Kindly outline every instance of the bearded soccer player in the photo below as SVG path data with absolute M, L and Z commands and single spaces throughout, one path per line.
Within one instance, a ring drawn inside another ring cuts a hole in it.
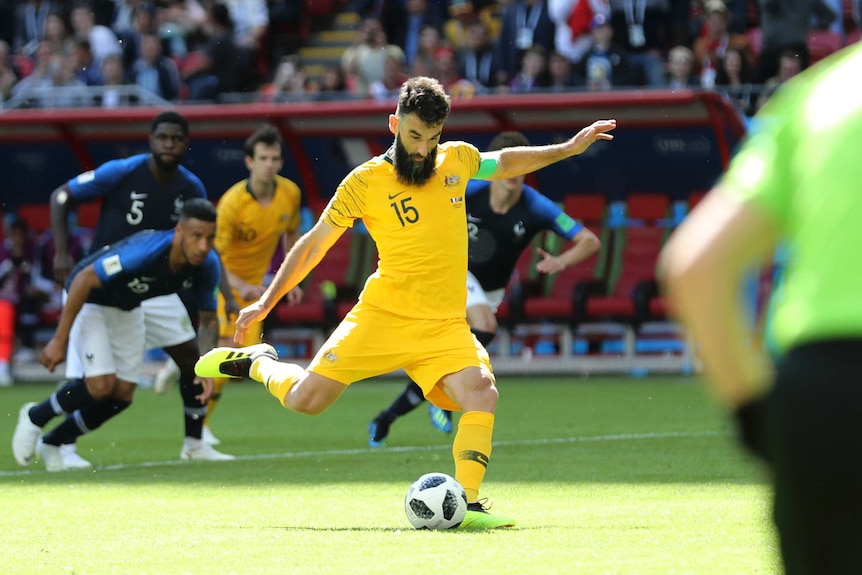
M 465 488 L 469 508 L 460 529 L 489 529 L 515 526 L 514 519 L 489 514 L 479 499 L 480 486 L 489 463 L 498 393 L 488 354 L 470 330 L 465 317 L 468 247 L 465 189 L 469 179 L 504 179 L 527 173 L 583 152 L 597 140 L 610 140 L 615 120 L 597 121 L 567 141 L 556 145 L 516 147 L 485 154 L 469 143 L 456 141 L 441 143 L 443 125 L 450 111 L 450 101 L 441 84 L 433 78 L 413 77 L 402 85 L 395 113 L 389 116 L 389 129 L 396 138 L 392 148 L 356 168 L 343 180 L 315 226 L 298 240 L 281 265 L 271 285 L 256 302 L 240 311 L 236 324 L 239 339 L 253 322 L 259 321 L 322 260 L 327 251 L 358 218 L 363 220 L 379 251 L 378 269 L 369 277 L 358 301 L 318 352 L 306 370 L 295 364 L 278 362 L 275 350 L 265 343 L 240 349 L 218 348 L 202 356 L 195 367 L 199 377 L 249 376 L 258 381 L 289 410 L 312 415 L 320 414 L 335 402 L 351 383 L 403 368 L 430 402 L 444 409 L 463 410 L 453 442 L 455 478 Z

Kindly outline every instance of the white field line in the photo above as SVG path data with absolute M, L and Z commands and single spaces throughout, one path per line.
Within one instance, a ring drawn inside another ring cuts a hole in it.
M 494 450 L 503 447 L 526 446 L 625 441 L 636 441 L 675 438 L 719 437 L 727 433 L 713 431 L 696 431 L 692 432 L 668 432 L 617 434 L 594 436 L 524 440 L 498 441 L 493 443 Z M 451 443 L 426 446 L 410 446 L 311 451 L 305 451 L 237 456 L 235 461 L 255 461 L 277 459 L 313 458 L 331 456 L 372 455 L 378 454 L 451 450 Z M 91 471 L 107 471 L 195 464 L 191 462 L 177 459 L 173 460 L 108 465 L 96 467 Z M 13 471 L 0 471 L 0 477 L 15 477 L 48 473 L 43 469 L 24 469 Z

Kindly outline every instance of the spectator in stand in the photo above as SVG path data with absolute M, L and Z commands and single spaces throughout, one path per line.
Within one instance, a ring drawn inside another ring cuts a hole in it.
M 102 63 L 101 73 L 104 87 L 97 105 L 107 108 L 113 108 L 138 104 L 139 100 L 137 96 L 132 94 L 129 90 L 123 90 L 122 87 L 127 85 L 126 77 L 121 55 L 112 55 L 105 58 Z
M 692 52 L 688 47 L 679 45 L 674 47 L 669 51 L 667 64 L 668 76 L 667 87 L 672 90 L 691 89 L 699 86 L 693 74 L 694 62 L 694 57 Z
M 290 55 L 282 58 L 278 66 L 272 83 L 264 87 L 261 92 L 267 100 L 287 101 L 291 100 L 304 99 L 308 96 L 310 83 L 303 64 L 297 55 Z
M 745 116 L 753 114 L 753 85 L 755 81 L 753 68 L 743 53 L 734 48 L 728 48 L 725 52 L 724 56 L 719 62 L 716 78 L 716 90 L 732 102 L 739 112 Z
M 547 69 L 547 60 L 546 53 L 543 47 L 537 44 L 532 46 L 524 52 L 520 69 L 513 79 L 509 83 L 508 87 L 511 92 L 520 93 L 530 92 L 546 88 L 548 84 L 546 75 Z
M 75 4 L 71 12 L 72 29 L 76 38 L 88 40 L 96 68 L 100 67 L 102 61 L 107 55 L 122 54 L 122 49 L 118 39 L 111 29 L 105 26 L 96 24 L 94 12 L 91 3 L 83 1 Z
M 25 55 L 31 57 L 35 55 L 39 42 L 45 39 L 45 26 L 48 15 L 54 11 L 60 12 L 61 3 L 47 0 L 28 0 L 19 4 L 16 10 L 14 30 L 13 53 Z
M 435 6 L 429 6 L 428 0 L 404 0 L 405 17 L 400 26 L 396 28 L 398 34 L 394 36 L 387 34 L 391 42 L 401 47 L 405 55 L 405 68 L 410 70 L 419 51 L 425 29 L 429 26 L 435 30 L 439 39 L 441 35 L 443 21 L 439 17 Z
M 313 95 L 315 100 L 334 100 L 347 98 L 348 94 L 346 80 L 342 66 L 335 64 L 331 64 L 326 67 L 318 83 L 313 89 Z
M 232 30 L 233 26 L 228 9 L 224 4 L 216 3 L 210 6 L 207 12 L 207 19 L 204 25 L 208 38 L 203 49 L 192 55 L 181 70 L 188 88 L 190 100 L 215 100 L 222 94 L 236 91 L 240 62 L 232 38 Z
M 27 222 L 22 219 L 13 219 L 9 231 L 9 235 L 0 247 L 0 386 L 12 385 L 11 367 L 16 333 L 22 346 L 16 355 L 19 359 L 25 356 L 35 357 L 34 346 L 35 327 L 38 321 L 40 307 L 50 296 L 43 292 L 33 280 L 33 266 L 35 259 L 34 241 Z
M 131 21 L 129 27 L 117 32 L 123 49 L 123 63 L 128 70 L 132 70 L 141 52 L 142 36 L 146 34 L 158 34 L 157 13 L 155 5 L 149 2 L 140 1 L 135 4 L 131 11 Z
M 121 40 L 123 35 L 133 30 L 134 13 L 140 4 L 145 3 L 143 0 L 113 0 L 114 7 L 113 15 L 110 27 Z
M 140 40 L 140 55 L 132 67 L 131 75 L 134 83 L 140 87 L 168 101 L 175 101 L 180 96 L 181 82 L 178 69 L 173 60 L 162 55 L 162 43 L 158 36 L 151 34 L 142 34 Z
M 614 87 L 633 85 L 633 75 L 630 69 L 626 51 L 614 42 L 614 30 L 609 19 L 602 15 L 598 15 L 593 18 L 591 26 L 594 40 L 593 46 L 581 61 L 580 74 L 584 79 L 589 90 L 594 91 L 609 90 Z
M 37 47 L 34 60 L 34 67 L 30 74 L 18 81 L 12 88 L 12 97 L 24 97 L 28 92 L 32 94 L 34 90 L 53 87 L 56 73 L 62 64 L 63 58 L 56 45 L 47 41 L 41 41 Z M 34 98 L 34 103 L 38 103 L 38 99 Z
M 165 55 L 174 58 L 182 58 L 188 55 L 190 51 L 197 50 L 199 44 L 205 43 L 207 34 L 205 28 L 208 17 L 208 10 L 197 0 L 167 0 L 161 4 L 157 14 L 157 22 L 159 34 L 165 44 Z
M 629 64 L 638 76 L 633 79 L 639 84 L 644 83 L 649 86 L 660 87 L 665 85 L 664 56 L 665 50 L 670 46 L 671 22 L 670 5 L 672 0 L 611 0 L 611 22 L 614 29 L 614 36 L 626 52 Z
M 12 64 L 9 53 L 10 49 L 9 45 L 4 41 L 0 39 L 0 99 L 8 99 L 11 95 L 13 86 L 18 82 L 19 78 L 18 74 Z
M 476 92 L 484 92 L 488 91 L 496 86 L 495 80 L 497 75 L 497 65 L 494 47 L 487 25 L 481 20 L 477 18 L 468 25 L 466 39 L 466 48 L 459 53 L 459 74 L 466 80 L 472 83 Z
M 45 40 L 52 42 L 64 53 L 71 53 L 74 48 L 74 38 L 70 33 L 69 28 L 66 21 L 60 13 L 52 12 L 48 14 L 45 24 Z
M 572 68 L 572 64 L 566 56 L 558 52 L 553 52 L 548 59 L 548 90 L 554 92 L 568 92 L 573 90 L 578 84 L 578 79 L 576 78 Z
M 362 23 L 355 44 L 344 52 L 341 59 L 342 67 L 348 79 L 348 85 L 351 92 L 355 95 L 365 97 L 368 93 L 368 88 L 373 82 L 382 80 L 386 56 L 400 54 L 403 60 L 403 51 L 398 46 L 388 43 L 379 20 L 372 18 L 366 18 Z
M 401 60 L 397 54 L 387 55 L 384 65 L 384 74 L 382 80 L 372 83 L 369 88 L 369 93 L 370 97 L 377 101 L 396 100 L 400 91 L 400 87 L 408 78 L 405 68 L 405 62 Z
M 437 51 L 441 48 L 445 46 L 440 31 L 436 28 L 430 25 L 426 25 L 422 27 L 418 41 L 417 49 L 411 64 L 406 64 L 406 54 L 405 57 L 405 65 L 411 76 L 430 76 L 433 74 L 434 62 Z
M 555 46 L 556 51 L 564 55 L 574 64 L 578 64 L 592 45 L 593 41 L 591 22 L 594 17 L 599 14 L 610 18 L 610 6 L 608 0 L 548 0 L 548 8 L 550 16 L 556 27 Z
M 554 50 L 555 25 L 550 18 L 545 0 L 514 0 L 504 8 L 502 18 L 502 28 L 496 43 L 497 55 L 499 64 L 497 82 L 501 85 L 508 85 L 520 69 L 523 53 L 534 45 L 541 45 L 547 53 Z
M 75 70 L 75 76 L 83 84 L 87 86 L 101 86 L 104 82 L 101 70 L 101 65 L 96 63 L 94 56 L 91 49 L 90 42 L 86 38 L 76 37 L 73 42 L 73 48 L 71 53 L 65 57 L 72 60 L 72 65 Z
M 719 67 L 719 62 L 724 56 L 728 49 L 735 49 L 742 53 L 749 62 L 753 65 L 754 58 L 748 38 L 745 34 L 730 34 L 728 27 L 731 14 L 726 4 L 721 0 L 707 0 L 704 6 L 705 25 L 701 34 L 693 43 L 692 50 L 694 58 L 695 72 L 699 77 L 699 82 L 702 87 L 709 89 L 716 85 L 716 77 Z
M 780 74 L 779 65 L 784 53 L 789 50 L 798 54 L 802 69 L 807 68 L 809 63 L 809 52 L 807 42 L 808 33 L 812 29 L 827 29 L 837 16 L 822 0 L 758 0 L 760 7 L 760 26 L 762 33 L 762 43 L 759 58 L 759 80 L 764 83 Z
M 800 73 L 804 69 L 803 60 L 804 56 L 796 51 L 792 50 L 786 50 L 779 56 L 779 66 L 777 74 L 767 80 L 757 100 L 756 107 L 758 111 L 781 85 Z
M 464 80 L 458 73 L 458 64 L 454 51 L 446 46 L 436 49 L 432 72 L 431 76 L 440 82 L 443 86 L 446 92 L 454 99 L 472 97 L 474 93 L 473 85 L 468 81 Z
M 269 14 L 265 0 L 225 0 L 234 26 L 233 31 L 233 40 L 239 60 L 239 76 L 237 82 L 237 90 L 251 90 L 256 89 L 262 71 L 259 64 L 259 58 L 269 26 Z

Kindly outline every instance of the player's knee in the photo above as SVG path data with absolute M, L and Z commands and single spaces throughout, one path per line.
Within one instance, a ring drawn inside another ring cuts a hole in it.
M 110 374 L 84 379 L 89 393 L 95 400 L 99 401 L 104 400 L 112 395 L 117 383 L 116 375 Z
M 306 415 L 319 415 L 329 406 L 312 395 L 306 394 L 297 394 L 290 392 L 285 399 L 285 405 L 295 412 Z

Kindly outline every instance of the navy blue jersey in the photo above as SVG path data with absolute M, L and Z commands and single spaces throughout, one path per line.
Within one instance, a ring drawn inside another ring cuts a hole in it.
M 466 196 L 469 240 L 469 269 L 486 292 L 506 287 L 515 268 L 520 255 L 538 233 L 549 230 L 571 241 L 584 228 L 581 224 L 570 217 L 552 201 L 530 186 L 524 185 L 522 195 L 518 202 L 504 214 L 495 213 L 490 206 L 490 181 L 472 180 L 467 185 Z
M 219 259 L 215 251 L 211 250 L 203 264 L 199 266 L 185 265 L 176 272 L 169 269 L 169 254 L 175 230 L 158 231 L 145 230 L 118 242 L 104 247 L 81 260 L 72 271 L 66 286 L 68 290 L 75 275 L 91 263 L 101 283 L 101 287 L 92 290 L 86 302 L 130 311 L 139 305 L 143 300 L 187 290 L 200 311 L 213 311 L 217 308 L 216 290 L 221 272 Z
M 83 173 L 68 181 L 68 186 L 74 199 L 79 202 L 102 198 L 102 204 L 96 232 L 91 245 L 91 252 L 145 229 L 166 230 L 176 226 L 184 202 L 190 199 L 207 197 L 204 185 L 199 178 L 182 166 L 178 166 L 173 179 L 165 184 L 157 182 L 148 166 L 148 154 L 139 154 L 123 159 L 108 161 L 93 171 Z

